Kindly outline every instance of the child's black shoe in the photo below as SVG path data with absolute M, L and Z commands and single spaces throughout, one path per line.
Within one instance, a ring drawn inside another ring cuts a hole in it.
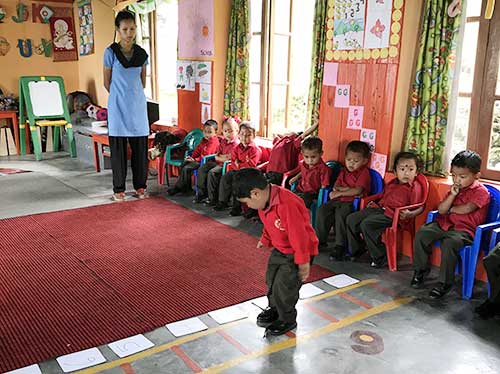
M 285 322 L 278 320 L 277 320 L 274 322 L 266 328 L 266 330 L 265 334 L 268 335 L 276 336 L 281 335 L 296 328 L 298 324 L 294 321 L 295 322 Z
M 381 256 L 381 257 L 373 259 L 371 263 L 371 267 L 376 268 L 383 268 L 387 266 L 387 256 L 385 255 Z
M 223 211 L 229 208 L 227 203 L 219 202 L 214 206 L 213 210 L 216 211 Z
M 242 215 L 242 211 L 241 208 L 237 208 L 233 207 L 230 212 L 229 214 L 232 216 L 240 216 Z
M 481 318 L 485 319 L 488 319 L 500 314 L 500 304 L 498 304 L 491 302 L 488 298 L 486 301 L 476 308 L 475 307 L 475 311 Z
M 268 307 L 257 316 L 257 320 L 256 322 L 259 327 L 266 327 L 278 319 L 279 317 L 277 310 L 274 308 Z
M 446 295 L 452 288 L 452 286 L 451 284 L 449 285 L 441 283 L 440 284 L 439 286 L 432 289 L 429 294 L 430 298 L 435 299 L 440 299 Z
M 198 204 L 203 202 L 207 197 L 206 195 L 196 195 L 194 199 L 193 198 L 193 203 Z
M 417 289 L 423 288 L 422 287 L 426 276 L 430 273 L 430 269 L 426 269 L 424 270 L 415 270 L 413 277 L 411 281 L 411 287 Z

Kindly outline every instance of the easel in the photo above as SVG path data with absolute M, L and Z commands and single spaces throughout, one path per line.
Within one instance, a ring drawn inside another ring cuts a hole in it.
M 42 159 L 41 139 L 37 127 L 53 127 L 53 141 L 54 151 L 58 151 L 60 143 L 60 127 L 65 126 L 71 157 L 76 157 L 76 149 L 69 112 L 67 106 L 63 77 L 53 76 L 25 76 L 20 78 L 19 83 L 19 103 L 21 150 L 22 155 L 26 155 L 26 123 L 29 122 L 29 128 L 33 141 L 34 154 L 37 161 Z

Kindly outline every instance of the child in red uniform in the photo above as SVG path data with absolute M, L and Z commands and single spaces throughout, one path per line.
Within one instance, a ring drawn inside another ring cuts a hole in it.
M 369 203 L 367 207 L 357 212 L 351 213 L 346 219 L 348 242 L 352 252 L 352 258 L 355 259 L 361 255 L 365 250 L 365 243 L 372 260 L 371 266 L 378 268 L 384 267 L 387 263 L 386 249 L 380 238 L 387 227 L 391 226 L 395 208 L 419 203 L 418 199 L 421 197 L 420 185 L 413 182 L 422 166 L 422 162 L 420 158 L 417 154 L 410 152 L 400 152 L 395 156 L 394 169 L 397 177 L 387 184 L 381 197 L 377 202 L 373 201 Z M 407 210 L 401 212 L 400 219 L 405 220 L 416 216 L 423 211 L 423 207 L 411 211 Z
M 259 210 L 259 215 L 264 227 L 262 235 L 256 248 L 269 247 L 273 248 L 269 258 L 266 274 L 266 281 L 268 292 L 269 307 L 257 316 L 257 324 L 262 327 L 266 327 L 266 335 L 280 335 L 297 327 L 296 319 L 297 313 L 295 306 L 299 298 L 299 291 L 303 282 L 308 278 L 313 257 L 318 254 L 318 242 L 314 230 L 310 224 L 309 213 L 300 198 L 291 192 L 279 186 L 269 184 L 263 174 L 258 169 L 245 169 L 237 172 L 234 179 L 234 194 L 241 203 L 246 203 L 250 208 Z
M 302 198 L 307 208 L 309 208 L 318 195 L 320 188 L 326 187 L 330 184 L 331 170 L 321 158 L 323 154 L 322 145 L 322 140 L 318 137 L 312 136 L 307 138 L 302 142 L 301 149 L 303 159 L 296 170 L 300 172 L 290 180 L 290 184 L 297 182 L 296 194 Z
M 346 219 L 348 215 L 352 212 L 352 203 L 355 197 L 364 196 L 370 192 L 371 178 L 367 165 L 370 157 L 370 149 L 367 143 L 360 141 L 351 141 L 347 146 L 345 156 L 345 166 L 341 171 L 335 183 L 333 190 L 329 195 L 330 199 L 326 204 L 321 205 L 317 212 L 316 221 L 316 231 L 318 236 L 320 249 L 328 246 L 327 241 L 330 230 L 335 226 L 335 244 L 334 249 L 331 254 L 330 259 L 340 261 L 344 260 L 347 252 Z
M 455 265 L 461 248 L 472 243 L 476 227 L 485 222 L 490 198 L 489 192 L 478 180 L 480 176 L 481 158 L 475 151 L 461 151 L 451 161 L 451 172 L 453 180 L 453 184 L 450 191 L 444 200 L 438 205 L 439 216 L 437 220 L 422 227 L 416 234 L 414 242 L 414 264 L 415 272 L 410 285 L 415 288 L 422 288 L 425 277 L 430 271 L 428 261 L 429 256 L 432 252 L 432 245 L 436 240 L 441 240 L 441 259 L 439 285 L 431 290 L 430 298 L 439 299 L 448 293 L 453 286 Z
M 222 131 L 223 137 L 219 144 L 219 148 L 215 156 L 215 161 L 208 161 L 198 169 L 197 185 L 198 193 L 194 200 L 194 203 L 200 203 L 207 199 L 209 190 L 214 191 L 218 191 L 219 182 L 222 174 L 222 166 L 224 162 L 230 160 L 232 151 L 239 143 L 238 134 L 238 125 L 235 119 L 231 117 L 227 117 L 222 124 Z M 212 203 L 207 200 L 208 205 Z
M 225 173 L 222 177 L 219 185 L 218 198 L 218 202 L 213 210 L 220 211 L 227 209 L 230 197 L 231 197 L 233 180 L 236 171 L 245 168 L 255 168 L 258 164 L 260 160 L 262 151 L 254 142 L 255 136 L 255 130 L 250 122 L 241 122 L 239 129 L 239 134 L 240 144 L 233 149 L 231 157 L 231 170 Z M 233 206 L 230 213 L 233 216 L 237 216 L 241 215 L 241 205 L 233 196 Z M 214 199 L 214 197 L 209 195 L 210 200 Z
M 194 170 L 199 168 L 200 164 L 201 158 L 207 155 L 216 153 L 219 146 L 219 140 L 216 133 L 218 125 L 215 120 L 210 119 L 205 122 L 203 126 L 203 130 L 204 138 L 193 151 L 191 156 L 186 157 L 182 165 L 179 173 L 179 177 L 174 187 L 168 189 L 167 192 L 170 195 L 174 195 L 178 193 L 190 191 L 191 189 L 191 177 Z

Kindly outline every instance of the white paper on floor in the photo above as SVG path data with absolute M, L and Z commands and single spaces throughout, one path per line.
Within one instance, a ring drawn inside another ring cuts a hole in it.
M 337 275 L 323 279 L 323 281 L 337 288 L 341 288 L 349 286 L 359 282 L 360 281 L 356 279 L 349 276 L 345 274 L 339 274 Z
M 214 311 L 207 313 L 212 318 L 219 324 L 223 324 L 227 323 L 246 318 L 248 317 L 248 313 L 241 308 L 237 304 L 229 307 L 224 308 Z
M 57 362 L 65 373 L 86 368 L 106 362 L 106 360 L 99 350 L 95 348 L 85 350 L 69 354 L 56 358 Z
M 38 365 L 36 364 L 28 366 L 5 373 L 6 374 L 42 374 L 42 373 Z
M 166 325 L 166 328 L 176 337 L 178 337 L 194 333 L 208 329 L 208 326 L 201 321 L 198 317 L 195 317 L 183 320 L 172 323 Z
M 303 284 L 299 292 L 299 298 L 302 299 L 306 299 L 324 293 L 325 291 L 318 287 L 312 284 L 308 283 L 309 284 Z
M 114 352 L 121 358 L 125 357 L 150 348 L 154 346 L 154 344 L 141 334 L 140 334 L 117 341 L 108 344 L 109 348 Z
M 261 308 L 262 309 L 266 309 L 268 306 L 268 300 L 267 296 L 264 296 L 251 300 L 251 303 Z

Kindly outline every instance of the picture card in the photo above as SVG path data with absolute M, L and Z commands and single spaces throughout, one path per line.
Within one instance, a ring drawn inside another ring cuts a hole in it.
M 179 337 L 191 334 L 202 331 L 208 329 L 208 326 L 204 323 L 197 317 L 187 319 L 167 324 L 166 327 L 175 337 Z
M 203 104 L 201 106 L 201 121 L 203 125 L 207 120 L 211 119 L 211 105 Z
M 14 370 L 6 373 L 4 374 L 42 374 L 42 373 L 38 365 L 37 364 L 33 364 L 35 365 L 32 365 Z
M 126 357 L 141 351 L 154 347 L 154 344 L 141 334 L 139 334 L 134 336 L 116 341 L 108 344 L 109 348 L 114 352 L 121 358 Z
M 375 170 L 383 177 L 384 177 L 386 170 L 387 161 L 387 157 L 386 155 L 373 152 L 371 156 L 371 161 L 370 168 L 374 169 Z
M 349 106 L 349 110 L 347 124 L 347 128 L 350 129 L 357 130 L 361 130 L 362 128 L 364 111 L 364 107 L 362 106 Z
M 356 279 L 349 276 L 345 274 L 339 274 L 337 275 L 323 279 L 323 281 L 337 288 L 342 288 L 355 284 L 359 282 L 360 281 Z
M 336 86 L 337 84 L 338 70 L 338 63 L 329 62 L 325 62 L 324 64 L 324 68 L 323 85 L 328 86 Z
M 200 83 L 211 84 L 211 72 L 212 62 L 210 61 L 200 61 L 196 62 L 196 74 L 195 79 L 196 83 Z
M 334 104 L 334 107 L 341 108 L 347 108 L 349 107 L 350 97 L 350 85 L 337 85 L 336 88 L 336 92 Z
M 308 284 L 303 284 L 299 292 L 299 298 L 301 299 L 305 299 L 313 297 L 321 294 L 325 292 L 325 291 L 318 287 L 310 283 L 306 283 Z
M 229 307 L 224 308 L 214 311 L 207 313 L 212 318 L 219 324 L 224 324 L 238 320 L 243 319 L 248 317 L 248 313 L 241 308 L 237 304 Z
M 392 10 L 392 0 L 370 0 L 368 4 L 368 8 L 366 20 L 364 47 L 365 49 L 382 48 L 387 48 L 389 45 L 389 40 L 391 24 Z
M 210 104 L 211 104 L 211 85 L 207 84 L 200 84 L 199 87 L 199 100 L 201 103 Z
M 74 371 L 79 370 L 93 366 L 106 362 L 106 360 L 99 350 L 96 348 L 91 348 L 89 349 L 61 356 L 56 359 L 61 368 L 65 373 Z
M 371 152 L 375 151 L 376 139 L 376 130 L 372 129 L 368 129 L 362 128 L 360 134 L 360 140 L 368 144 L 369 144 Z

